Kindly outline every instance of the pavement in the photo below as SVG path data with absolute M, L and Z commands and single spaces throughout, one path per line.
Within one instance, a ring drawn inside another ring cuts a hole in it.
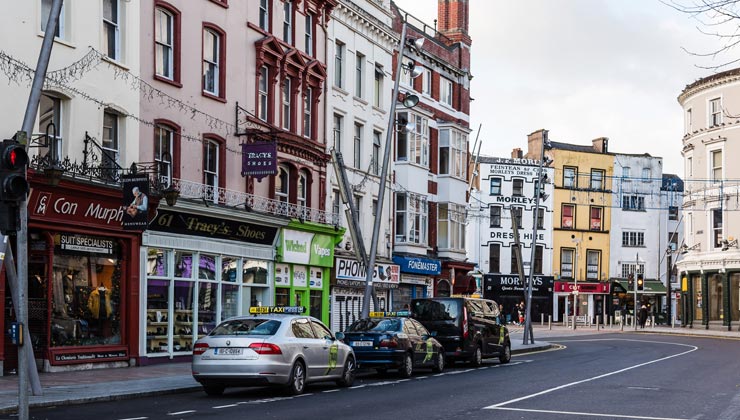
M 43 393 L 37 396 L 29 395 L 29 404 L 30 408 L 128 399 L 140 397 L 192 391 L 200 389 L 199 384 L 191 377 L 190 363 L 171 363 L 125 368 L 81 370 L 50 373 L 38 373 Z M 648 327 L 636 330 L 626 325 L 623 330 L 618 326 L 599 328 L 595 326 L 578 326 L 575 330 L 560 325 L 549 327 L 545 325 L 533 324 L 534 344 L 523 344 L 523 328 L 518 326 L 510 326 L 512 349 L 514 355 L 546 350 L 559 347 L 546 341 L 547 337 L 557 337 L 606 333 L 648 333 L 702 336 L 735 339 L 740 339 L 740 331 L 706 330 L 701 327 L 695 328 Z M 17 413 L 19 388 L 17 375 L 0 377 L 0 414 Z

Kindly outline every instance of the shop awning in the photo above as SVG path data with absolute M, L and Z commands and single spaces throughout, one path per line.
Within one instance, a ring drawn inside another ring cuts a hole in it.
M 665 294 L 667 290 L 665 286 L 662 282 L 655 280 L 645 280 L 644 285 L 644 290 L 639 294 Z M 625 279 L 612 279 L 613 283 L 620 288 L 615 287 L 614 291 L 620 293 L 633 293 L 633 291 L 628 288 L 628 281 Z

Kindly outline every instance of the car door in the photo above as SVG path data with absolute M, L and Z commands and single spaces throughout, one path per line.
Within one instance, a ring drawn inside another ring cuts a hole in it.
M 308 377 L 313 379 L 322 376 L 322 367 L 324 355 L 323 345 L 323 341 L 316 338 L 308 318 L 295 318 L 292 322 L 292 327 L 293 333 L 297 338 L 306 363 L 306 370 Z
M 432 344 L 432 340 L 431 335 L 427 329 L 422 324 L 415 320 L 409 319 L 410 323 L 414 326 L 419 336 L 420 344 L 422 351 L 422 355 L 420 361 L 420 365 L 425 366 L 429 366 L 433 365 L 436 359 L 436 355 L 439 351 L 439 349 L 435 349 Z
M 402 322 L 402 326 L 401 330 L 406 336 L 413 353 L 413 362 L 414 366 L 420 366 L 422 363 L 424 355 L 424 350 L 423 341 L 420 336 L 414 325 L 412 324 L 410 319 L 404 319 Z
M 498 306 L 494 301 L 483 301 L 486 313 L 487 323 L 489 326 L 490 334 L 488 341 L 488 353 L 500 354 L 503 341 L 503 328 L 499 321 L 499 316 L 500 314 Z
M 334 337 L 330 330 L 322 323 L 316 319 L 311 319 L 311 323 L 315 337 L 320 344 L 321 348 L 320 375 L 325 376 L 337 377 L 342 375 L 345 359 L 346 361 L 347 351 L 345 346 L 340 346 L 338 341 Z

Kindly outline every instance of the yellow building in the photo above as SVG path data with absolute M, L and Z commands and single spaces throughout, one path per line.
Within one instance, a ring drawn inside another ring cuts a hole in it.
M 612 187 L 614 156 L 608 152 L 608 138 L 597 138 L 589 146 L 549 141 L 551 147 L 544 154 L 552 160 L 550 166 L 554 168 L 554 190 L 553 202 L 552 269 L 555 279 L 553 291 L 553 320 L 562 321 L 563 314 L 574 315 L 572 298 L 576 297 L 577 307 L 575 314 L 582 323 L 587 317 L 593 320 L 598 314 L 603 321 L 610 290 L 609 275 L 609 259 Z M 542 148 L 542 141 L 547 138 L 547 130 L 539 130 L 528 135 L 528 158 L 539 158 Z

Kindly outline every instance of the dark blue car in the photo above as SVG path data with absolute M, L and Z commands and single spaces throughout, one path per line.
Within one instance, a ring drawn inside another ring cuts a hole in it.
M 344 342 L 353 348 L 358 366 L 362 368 L 373 368 L 383 373 L 390 369 L 398 369 L 400 376 L 405 378 L 411 376 L 415 368 L 422 367 L 432 368 L 436 372 L 443 372 L 445 365 L 445 359 L 444 348 L 428 331 L 420 322 L 407 317 L 409 312 L 372 312 L 369 318 L 359 320 L 351 324 L 345 332 Z

